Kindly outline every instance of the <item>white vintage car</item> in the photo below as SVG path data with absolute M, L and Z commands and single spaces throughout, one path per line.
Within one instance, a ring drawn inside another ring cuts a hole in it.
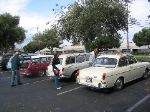
M 60 72 L 60 78 L 73 78 L 71 79 L 76 80 L 76 71 L 77 73 L 78 69 L 81 69 L 89 67 L 89 55 L 91 54 L 87 53 L 76 53 L 72 54 L 63 54 L 59 56 L 60 62 L 60 64 L 56 66 L 59 68 Z M 52 65 L 50 64 L 48 67 L 47 72 L 46 70 L 47 76 L 54 76 Z
M 115 90 L 119 90 L 123 89 L 125 83 L 129 82 L 142 77 L 145 78 L 147 78 L 149 74 L 148 75 L 150 68 L 150 63 L 148 62 L 137 62 L 137 61 L 133 55 L 127 54 L 105 54 L 98 57 L 97 58 L 93 66 L 88 68 L 84 69 L 78 71 L 77 83 L 90 87 L 99 88 L 109 88 L 114 87 Z

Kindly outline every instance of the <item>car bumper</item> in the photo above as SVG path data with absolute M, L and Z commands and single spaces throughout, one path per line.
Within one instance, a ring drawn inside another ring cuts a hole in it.
M 109 88 L 107 84 L 104 82 L 92 83 L 88 83 L 80 81 L 80 79 L 77 79 L 77 83 L 84 86 L 89 87 L 100 89 L 105 88 Z

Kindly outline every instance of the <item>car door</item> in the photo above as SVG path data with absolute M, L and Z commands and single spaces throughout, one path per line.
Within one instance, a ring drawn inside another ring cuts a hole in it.
M 48 65 L 49 65 L 49 63 L 47 57 L 41 57 L 40 64 L 41 62 L 41 67 L 40 65 L 41 69 L 42 70 L 46 70 Z
M 88 68 L 89 66 L 89 60 L 90 54 L 84 54 L 85 57 L 84 68 Z
M 76 58 L 76 65 L 77 67 L 75 68 L 80 69 L 81 69 L 85 68 L 86 64 L 85 60 L 85 56 L 80 54 L 81 55 L 77 55 Z
M 40 63 L 40 59 L 38 58 L 32 58 L 30 69 L 31 70 L 31 74 L 39 75 L 38 74 L 38 73 L 40 69 L 39 68 L 40 64 L 38 63 Z
M 131 78 L 134 80 L 140 77 L 143 72 L 143 67 L 138 64 L 136 60 L 133 56 L 128 56 L 129 66 L 132 72 L 132 74 Z
M 71 76 L 72 74 L 76 69 L 75 56 L 69 56 L 66 58 L 65 65 L 64 71 L 65 69 L 64 73 L 65 72 L 64 76 L 65 75 Z
M 123 57 L 122 57 L 119 59 L 117 73 L 115 74 L 120 75 L 117 77 L 123 76 L 124 77 L 124 81 L 127 82 L 131 81 L 131 76 L 132 78 L 133 73 L 130 66 L 129 66 L 127 57 L 125 56 Z

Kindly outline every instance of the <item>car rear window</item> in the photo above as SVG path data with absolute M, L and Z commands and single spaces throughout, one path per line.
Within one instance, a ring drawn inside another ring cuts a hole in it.
M 67 57 L 66 62 L 66 64 L 74 64 L 75 62 L 75 57 L 73 56 L 69 56 L 71 57 Z
M 103 57 L 101 58 L 97 58 L 94 64 L 94 66 L 105 67 L 115 67 L 117 63 L 117 59 L 113 58 Z

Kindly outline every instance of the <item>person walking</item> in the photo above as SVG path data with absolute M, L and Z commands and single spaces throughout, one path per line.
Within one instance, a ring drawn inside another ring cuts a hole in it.
M 89 62 L 89 66 L 92 66 L 93 65 L 97 55 L 98 51 L 98 49 L 96 48 L 90 53 Z
M 58 57 L 59 57 L 59 54 L 57 53 L 55 54 L 54 55 L 54 59 L 53 57 L 52 63 L 53 71 L 55 76 L 54 77 L 55 81 L 55 85 L 57 89 L 61 89 L 60 83 L 59 81 L 59 77 L 60 73 L 59 75 L 60 71 L 59 68 L 56 66 L 60 64 L 60 61 Z
M 15 84 L 22 85 L 22 81 L 21 83 L 20 79 L 19 69 L 20 65 L 20 60 L 19 55 L 22 53 L 20 51 L 16 51 L 11 60 L 11 69 L 12 73 L 11 78 L 11 87 L 13 87 L 17 85 Z

